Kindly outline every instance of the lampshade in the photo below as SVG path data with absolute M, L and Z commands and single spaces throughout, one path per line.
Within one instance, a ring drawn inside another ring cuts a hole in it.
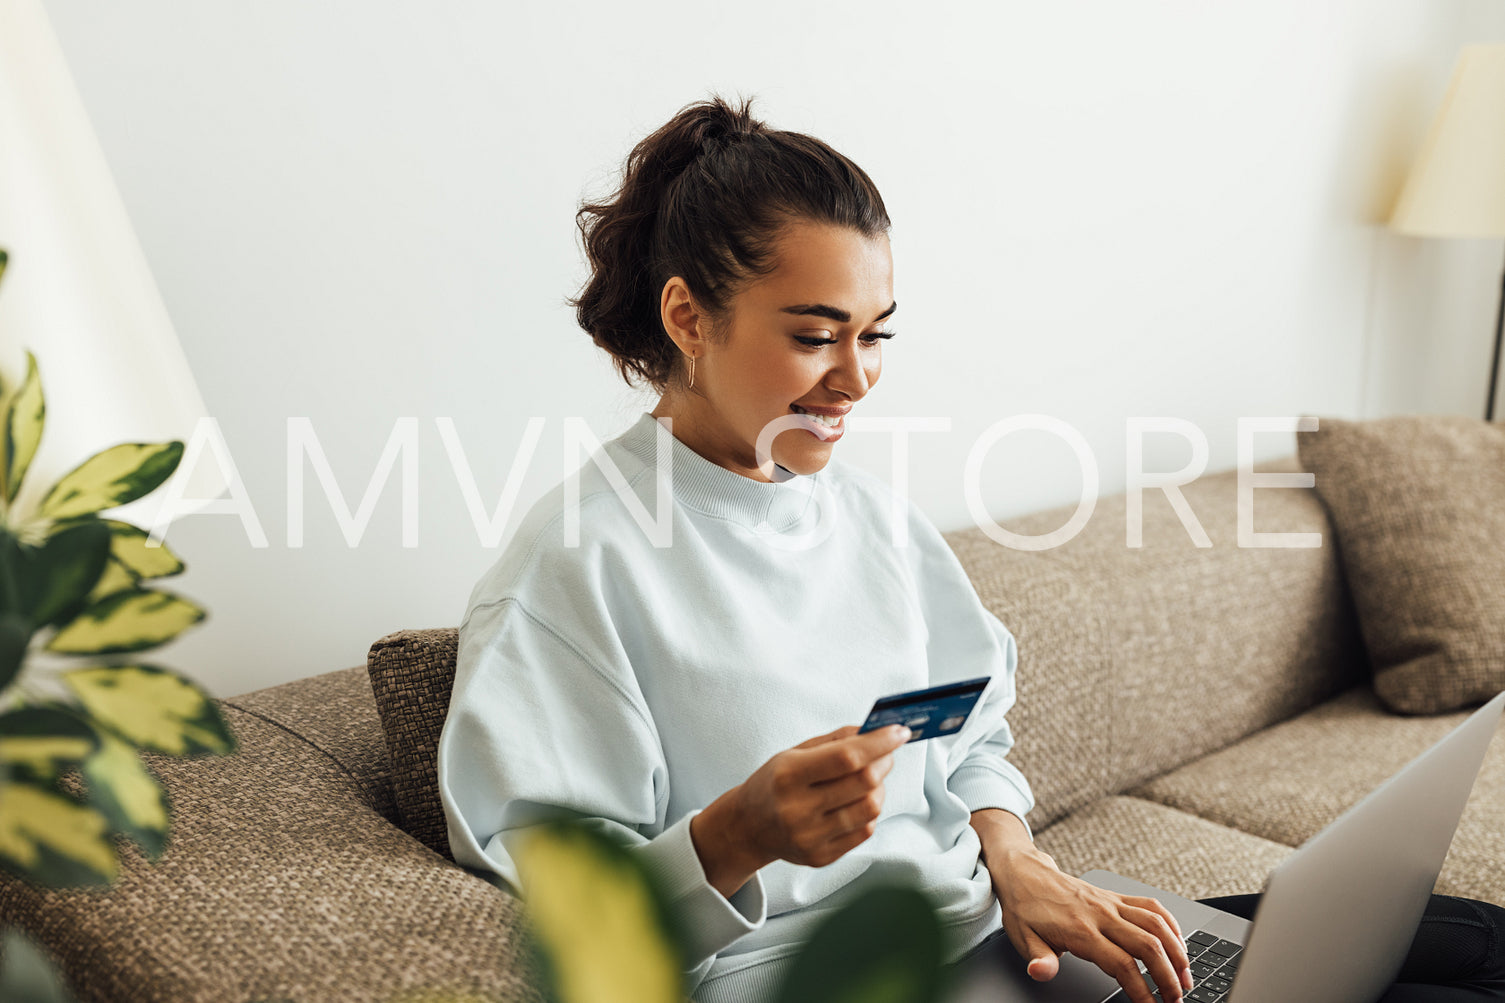
M 1476 44 L 1463 46 L 1445 96 L 1389 220 L 1390 228 L 1410 235 L 1446 237 L 1505 237 L 1505 44 Z
M 0 371 L 9 390 L 26 374 L 26 349 L 35 354 L 46 400 L 45 431 L 16 504 L 29 512 L 54 481 L 97 451 L 122 442 L 187 441 L 206 409 L 54 35 L 38 0 L 0 0 L 0 247 L 9 253 L 9 266 L 0 285 Z M 208 501 L 221 495 L 227 485 L 208 450 L 184 484 L 184 499 Z M 153 523 L 166 485 L 149 496 L 111 511 L 110 516 L 148 527 Z

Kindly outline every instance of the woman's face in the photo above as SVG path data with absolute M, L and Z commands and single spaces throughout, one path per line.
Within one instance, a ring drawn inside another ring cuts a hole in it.
M 661 400 L 652 415 L 672 417 L 674 435 L 701 456 L 735 472 L 760 481 L 770 481 L 769 472 L 759 468 L 754 448 L 761 431 L 776 419 L 789 418 L 788 426 L 772 437 L 771 459 L 799 475 L 822 470 L 845 429 L 845 417 L 832 428 L 797 414 L 802 410 L 843 415 L 863 398 L 880 377 L 886 320 L 894 311 L 891 252 L 887 235 L 870 239 L 847 227 L 801 222 L 788 225 L 778 242 L 777 270 L 744 286 L 730 301 L 728 323 L 719 341 L 707 341 L 708 317 L 696 313 L 682 278 L 671 278 L 662 292 L 661 310 L 665 326 L 683 352 L 695 355 L 693 391 L 673 387 Z

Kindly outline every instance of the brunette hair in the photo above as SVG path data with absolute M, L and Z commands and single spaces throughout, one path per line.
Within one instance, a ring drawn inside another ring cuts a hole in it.
M 576 310 L 578 324 L 607 352 L 630 387 L 636 377 L 660 392 L 684 373 L 683 355 L 664 330 L 660 314 L 660 296 L 669 277 L 682 276 L 696 304 L 712 318 L 713 334 L 725 317 L 727 303 L 743 282 L 775 270 L 775 242 L 783 226 L 797 219 L 851 227 L 869 238 L 888 233 L 890 221 L 877 187 L 861 168 L 820 140 L 801 133 L 771 129 L 750 114 L 751 97 L 736 108 L 717 95 L 685 106 L 667 122 L 635 145 L 625 160 L 621 185 L 607 201 L 581 204 L 575 216 L 592 273 L 578 296 L 565 301 Z

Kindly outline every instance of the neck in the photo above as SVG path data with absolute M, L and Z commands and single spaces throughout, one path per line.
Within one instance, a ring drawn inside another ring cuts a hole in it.
M 755 457 L 747 455 L 733 432 L 723 426 L 708 408 L 703 398 L 681 389 L 672 389 L 663 395 L 651 414 L 655 419 L 667 417 L 672 420 L 674 437 L 701 457 L 743 477 L 765 483 L 782 481 L 796 475 L 776 464 L 772 478 L 754 463 Z

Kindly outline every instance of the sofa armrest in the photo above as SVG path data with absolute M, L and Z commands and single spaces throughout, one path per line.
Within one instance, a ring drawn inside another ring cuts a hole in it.
M 130 1000 L 180 1003 L 273 1000 L 385 1001 L 405 990 L 448 989 L 500 1000 L 543 1000 L 534 983 L 533 963 L 519 934 L 522 905 L 515 897 L 445 860 L 392 824 L 370 805 L 369 785 L 338 761 L 277 723 L 222 701 L 221 708 L 241 747 L 234 756 L 182 759 L 153 755 L 142 757 L 166 790 L 173 818 L 167 849 L 154 864 L 123 838 L 117 882 L 106 888 L 46 889 L 0 874 L 0 923 L 18 925 L 51 954 L 80 1003 Z

